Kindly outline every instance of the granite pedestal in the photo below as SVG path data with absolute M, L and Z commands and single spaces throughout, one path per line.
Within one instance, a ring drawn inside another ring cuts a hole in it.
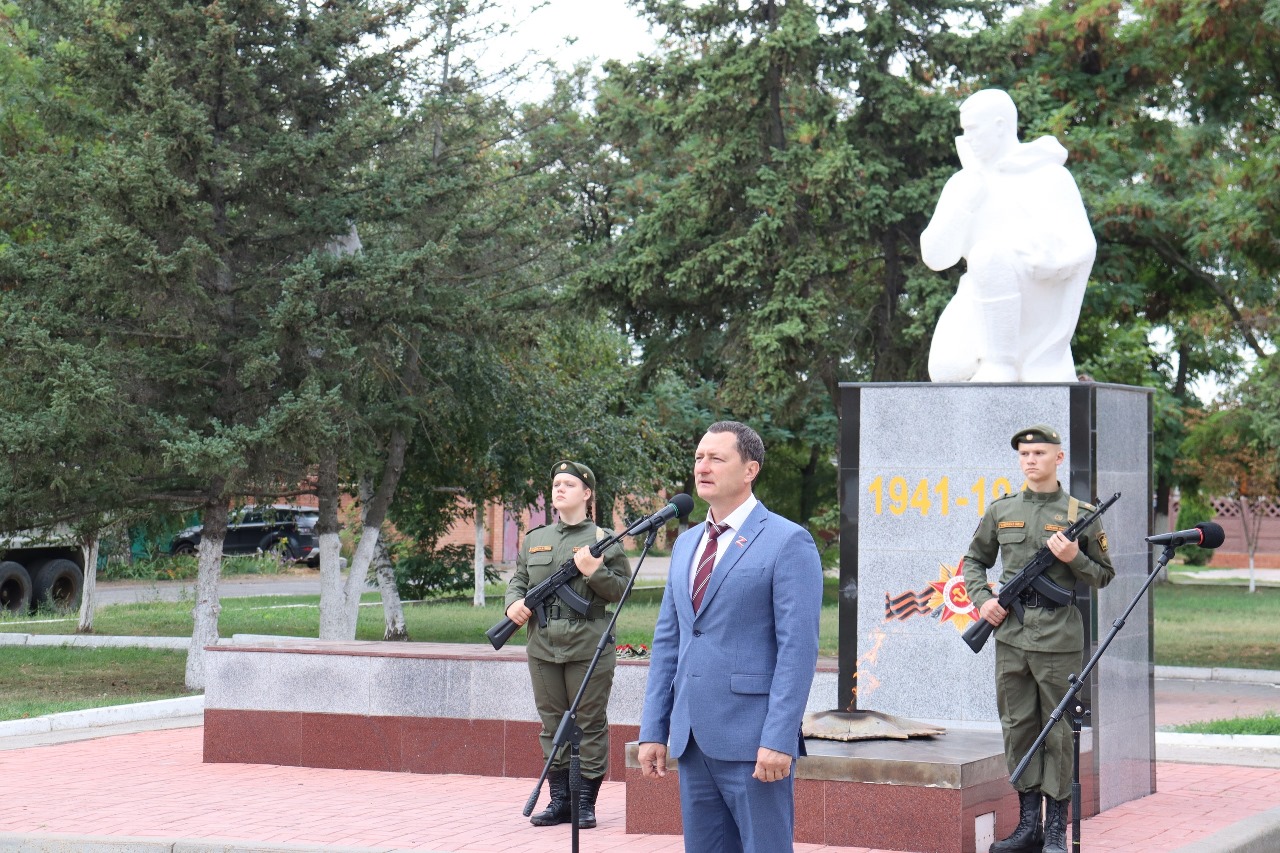
M 402 772 L 538 777 L 544 762 L 538 743 L 539 730 L 523 646 L 494 651 L 486 645 L 309 640 L 289 638 L 251 637 L 208 648 L 203 760 Z M 638 717 L 626 710 L 640 705 L 648 665 L 619 660 L 610 705 L 612 724 L 609 780 L 624 779 L 624 742 L 638 735 Z

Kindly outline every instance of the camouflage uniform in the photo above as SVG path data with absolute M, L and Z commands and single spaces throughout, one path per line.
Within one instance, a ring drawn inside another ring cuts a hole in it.
M 1084 647 L 1083 619 L 1073 604 L 1057 607 L 1042 600 L 1026 607 L 1022 624 L 1011 611 L 994 635 L 996 642 L 996 686 L 1007 764 L 1012 774 L 1069 688 L 1068 675 L 1080 672 Z M 992 502 L 983 516 L 964 560 L 965 589 L 976 609 L 995 596 L 987 585 L 987 571 L 1000 556 L 1003 568 L 1001 582 L 1011 579 L 1055 533 L 1064 529 L 1093 507 L 1073 499 L 1060 488 L 1053 493 L 1038 493 L 1027 489 Z M 1072 775 L 1072 749 L 1070 728 L 1058 724 L 1016 785 L 1020 791 L 1038 790 L 1056 801 L 1069 798 Z M 1060 586 L 1073 591 L 1078 581 L 1101 588 L 1115 577 L 1101 523 L 1096 521 L 1077 540 L 1081 550 L 1069 564 L 1058 561 L 1045 572 L 1047 577 Z

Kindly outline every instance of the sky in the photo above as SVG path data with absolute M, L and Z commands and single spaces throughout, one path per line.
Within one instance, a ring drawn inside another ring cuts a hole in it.
M 592 61 L 597 72 L 603 60 L 614 59 L 628 61 L 653 49 L 655 41 L 646 24 L 624 0 L 548 0 L 538 11 L 530 12 L 535 3 L 515 0 L 498 0 L 499 16 L 513 27 L 503 51 L 508 59 L 531 53 L 553 60 L 565 70 L 579 62 Z
M 626 0 L 549 0 L 544 7 L 531 14 L 526 11 L 533 3 L 502 0 L 498 4 L 510 13 L 513 20 L 522 21 L 518 28 L 517 41 L 530 50 L 552 51 L 567 64 L 592 57 L 629 59 L 652 46 L 653 39 L 644 22 L 628 5 Z M 573 44 L 565 45 L 566 38 L 574 40 Z

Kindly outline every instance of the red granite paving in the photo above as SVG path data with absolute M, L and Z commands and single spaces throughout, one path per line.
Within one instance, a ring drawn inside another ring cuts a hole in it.
M 520 813 L 534 780 L 454 775 L 428 775 L 239 764 L 204 764 L 201 727 L 146 732 L 0 752 L 0 775 L 6 794 L 0 798 L 0 832 L 163 839 L 197 839 L 313 845 L 384 846 L 455 853 L 559 853 L 569 848 L 569 828 L 534 829 Z M 1081 844 L 1092 853 L 1146 853 L 1169 850 L 1211 834 L 1239 820 L 1280 805 L 1280 770 L 1227 766 L 1160 763 L 1157 772 L 1159 793 L 1109 810 L 1083 823 Z M 624 829 L 625 784 L 605 783 L 599 798 L 600 827 L 580 832 L 580 850 L 631 853 L 674 853 L 684 848 L 679 837 L 626 835 Z M 796 853 L 888 853 L 861 848 L 797 844 Z

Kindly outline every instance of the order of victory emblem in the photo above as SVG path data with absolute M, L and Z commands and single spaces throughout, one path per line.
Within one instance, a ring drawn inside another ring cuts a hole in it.
M 885 621 L 902 621 L 917 615 L 927 615 L 951 624 L 957 632 L 963 633 L 969 624 L 977 619 L 977 612 L 968 596 L 963 577 L 963 558 L 955 567 L 939 563 L 939 575 L 937 581 L 929 581 L 927 588 L 917 591 L 906 591 L 895 596 L 885 593 Z

